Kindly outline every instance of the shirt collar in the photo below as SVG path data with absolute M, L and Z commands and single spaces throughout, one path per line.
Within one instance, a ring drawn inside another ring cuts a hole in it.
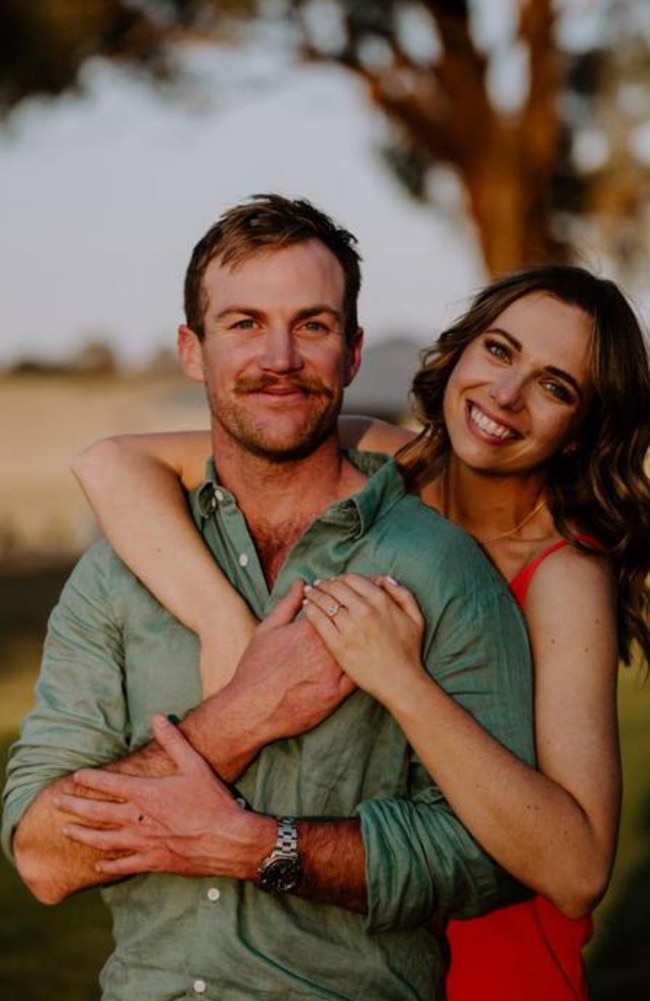
M 404 496 L 405 486 L 393 459 L 381 453 L 346 449 L 345 453 L 351 462 L 363 473 L 368 476 L 368 480 L 360 491 L 328 507 L 318 520 L 324 523 L 341 525 L 355 537 L 363 535 L 380 514 L 389 509 Z M 206 520 L 213 516 L 221 504 L 237 503 L 235 497 L 219 483 L 216 467 L 212 457 L 206 464 L 206 479 L 190 496 L 190 504 L 196 521 Z

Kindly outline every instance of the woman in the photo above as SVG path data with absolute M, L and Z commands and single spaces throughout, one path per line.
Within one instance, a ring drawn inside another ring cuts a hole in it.
M 452 1001 L 586 997 L 579 949 L 591 931 L 588 914 L 606 889 L 615 848 L 620 788 L 615 699 L 617 653 L 628 661 L 634 641 L 649 655 L 650 633 L 643 617 L 647 604 L 646 576 L 650 567 L 650 487 L 642 465 L 650 442 L 650 378 L 641 330 L 619 289 L 579 268 L 545 267 L 510 275 L 483 290 L 463 317 L 427 353 L 413 386 L 424 431 L 399 454 L 405 473 L 424 501 L 472 533 L 508 580 L 526 612 L 535 663 L 536 697 L 535 711 L 539 772 L 527 767 L 501 748 L 420 667 L 421 618 L 412 596 L 389 577 L 376 583 L 349 575 L 307 589 L 304 611 L 350 677 L 388 707 L 460 818 L 489 853 L 537 894 L 532 900 L 476 920 L 450 923 L 452 961 L 448 990 Z M 189 487 L 197 482 L 210 445 L 205 435 L 100 442 L 77 460 L 75 469 L 117 549 L 166 605 L 201 636 L 205 692 L 226 683 L 250 634 L 253 618 L 208 558 L 186 516 L 178 477 Z M 343 425 L 343 436 L 365 448 L 394 452 L 409 436 L 388 426 L 360 420 Z M 125 485 L 141 504 L 125 518 L 119 504 Z M 232 638 L 231 649 L 224 651 L 224 634 Z

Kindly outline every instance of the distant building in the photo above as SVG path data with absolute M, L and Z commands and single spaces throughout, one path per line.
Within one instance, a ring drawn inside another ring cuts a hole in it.
M 354 381 L 347 389 L 345 395 L 344 412 L 370 415 L 392 422 L 404 422 L 411 414 L 409 394 L 413 377 L 419 366 L 419 359 L 423 346 L 409 339 L 395 337 L 365 348 L 363 354 L 361 367 Z

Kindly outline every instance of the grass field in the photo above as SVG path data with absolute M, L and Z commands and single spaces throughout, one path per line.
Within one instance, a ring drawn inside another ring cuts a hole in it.
M 610 891 L 596 914 L 596 936 L 587 956 L 592 1001 L 646 1001 L 650 996 L 650 963 L 647 958 L 647 940 L 650 929 L 650 684 L 642 685 L 636 672 L 626 671 L 621 674 L 620 693 L 621 734 L 625 780 L 625 793 L 619 853 Z M 35 903 L 4 859 L 0 865 L 0 998 L 4 1001 L 95 1001 L 99 996 L 96 976 L 110 948 L 109 919 L 96 892 L 84 893 L 52 909 Z M 0 749 L 3 758 L 17 731 L 19 719 L 29 707 L 40 654 L 40 641 L 47 611 L 56 598 L 67 567 L 30 577 L 0 576 Z

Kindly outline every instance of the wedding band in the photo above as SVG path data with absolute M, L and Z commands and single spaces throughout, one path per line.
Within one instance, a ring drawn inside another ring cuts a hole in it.
M 332 619 L 336 616 L 339 611 L 341 606 L 337 603 L 334 603 L 328 606 L 326 610 L 326 614 Z

